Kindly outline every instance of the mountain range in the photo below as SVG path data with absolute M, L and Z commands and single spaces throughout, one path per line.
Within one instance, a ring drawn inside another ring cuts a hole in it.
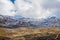
M 30 18 L 23 18 L 25 17 L 21 18 L 17 19 L 17 18 L 9 16 L 6 16 L 0 15 L 0 27 L 12 28 L 23 27 L 59 27 L 60 25 L 60 19 L 56 17 L 52 16 L 54 17 L 45 18 L 47 19 L 43 19 L 39 20 L 41 19 L 38 20 Z

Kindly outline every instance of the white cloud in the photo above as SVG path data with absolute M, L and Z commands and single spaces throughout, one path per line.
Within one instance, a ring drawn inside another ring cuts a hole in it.
M 9 1 L 11 0 L 0 0 L 0 14 L 5 15 L 13 16 L 18 15 L 19 15 L 30 18 L 39 18 L 37 19 L 42 18 L 46 18 L 53 15 L 58 14 L 60 13 L 60 0 L 16 0 L 14 4 L 11 4 L 13 3 Z M 16 13 L 15 11 L 16 8 Z M 12 12 L 12 10 L 13 10 L 13 11 Z
M 59 16 L 60 12 L 60 0 L 47 0 L 44 4 L 43 2 L 43 6 L 41 6 L 47 10 L 52 10 L 50 12 L 55 15 L 58 14 Z
M 14 6 L 11 1 L 10 3 L 10 1 L 11 0 L 0 0 L 0 14 L 3 15 L 14 16 L 15 14 L 14 9 L 15 11 Z
M 59 9 L 60 7 L 59 3 L 60 5 L 60 2 L 56 0 L 44 0 L 46 1 L 42 0 L 16 0 L 15 2 L 15 6 L 17 9 L 17 13 L 20 13 L 17 15 L 21 15 L 25 17 L 36 18 L 47 18 L 47 17 L 52 15 L 58 12 L 59 11 L 60 11 Z

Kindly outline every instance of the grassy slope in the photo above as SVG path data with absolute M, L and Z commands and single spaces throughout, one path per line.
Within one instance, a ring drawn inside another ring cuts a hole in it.
M 9 29 L 8 28 L 0 28 L 0 36 L 3 36 L 3 37 L 9 37 L 9 38 L 13 38 L 14 40 L 19 40 L 20 38 L 25 39 L 26 38 L 26 40 L 35 40 L 36 37 L 36 40 L 37 40 L 37 37 L 38 37 L 38 40 L 40 37 L 44 37 L 44 38 L 41 39 L 46 40 L 44 39 L 45 37 L 49 37 L 50 39 L 53 38 L 53 39 L 57 39 L 59 37 L 60 38 L 60 28 L 23 28 L 22 26 L 21 28 Z M 51 38 L 50 37 L 51 36 Z M 19 37 L 21 37 L 19 38 Z M 53 36 L 53 37 L 52 37 Z M 29 39 L 28 39 L 29 38 Z M 47 39 L 47 38 L 46 38 Z M 60 40 L 60 39 L 59 39 Z

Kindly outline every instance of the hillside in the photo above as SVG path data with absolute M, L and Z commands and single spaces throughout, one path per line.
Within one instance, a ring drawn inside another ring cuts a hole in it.
M 39 20 L 27 18 L 23 18 L 17 19 L 15 17 L 7 16 L 0 15 L 0 40 L 60 40 L 60 19 L 55 17 L 51 17 L 46 19 L 42 19 L 40 20 L 39 18 Z
M 8 40 L 60 40 L 60 28 L 32 28 L 20 27 L 21 28 L 12 29 L 4 28 L 0 28 L 0 33 L 1 31 L 0 35 L 0 39 L 3 40 L 1 39 Z
M 60 18 L 52 17 L 44 19 L 40 19 L 36 20 L 38 19 L 25 18 L 18 18 L 18 19 L 14 17 L 8 16 L 6 16 L 0 15 L 0 27 L 11 28 L 24 27 L 59 27 L 60 25 Z

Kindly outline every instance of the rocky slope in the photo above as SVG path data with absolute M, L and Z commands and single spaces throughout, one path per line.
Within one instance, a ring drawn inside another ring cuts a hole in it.
M 27 18 L 22 18 L 18 19 L 10 16 L 4 16 L 0 15 L 0 27 L 2 27 L 12 28 L 21 27 L 30 27 L 28 26 L 35 27 L 59 27 L 60 25 L 60 19 L 55 17 L 51 17 L 46 19 L 43 19 L 39 20 Z

